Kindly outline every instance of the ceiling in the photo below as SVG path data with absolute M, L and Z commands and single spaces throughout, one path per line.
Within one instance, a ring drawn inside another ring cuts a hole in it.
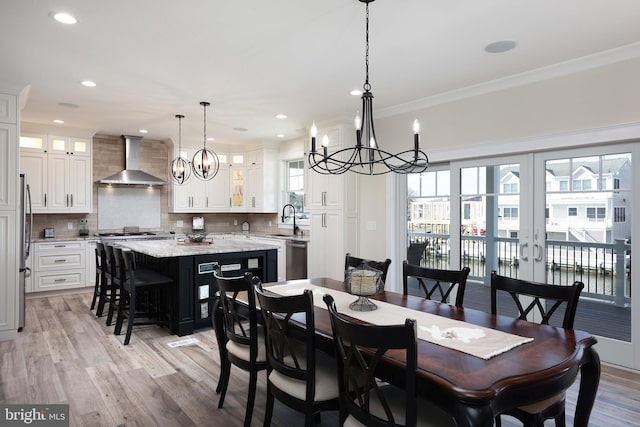
M 214 144 L 286 140 L 305 136 L 311 122 L 355 115 L 361 101 L 348 93 L 363 86 L 364 74 L 364 4 L 356 0 L 274 0 L 266 1 L 190 0 L 182 3 L 174 0 L 2 0 L 0 7 L 0 86 L 26 87 L 21 121 L 54 125 L 51 120 L 62 119 L 65 127 L 82 128 L 109 135 L 138 134 L 140 129 L 148 129 L 147 138 L 178 140 L 177 114 L 184 114 L 182 144 L 196 146 L 203 141 L 203 113 L 200 100 L 212 103 L 207 112 L 207 136 L 216 138 Z M 456 0 L 378 0 L 370 5 L 370 77 L 376 113 L 407 103 L 640 42 L 640 1 L 634 0 Z M 516 40 L 517 48 L 503 53 L 486 53 L 485 45 L 500 40 Z M 62 25 L 49 17 L 50 12 L 66 11 L 79 19 L 76 25 Z M 87 79 L 98 83 L 94 88 L 83 87 L 80 82 Z M 285 119 L 274 118 L 279 113 L 289 116 Z

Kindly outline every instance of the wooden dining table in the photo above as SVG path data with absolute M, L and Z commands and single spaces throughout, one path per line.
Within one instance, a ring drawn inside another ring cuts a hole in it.
M 594 347 L 597 341 L 592 335 L 582 331 L 559 328 L 492 314 L 392 292 L 384 291 L 368 298 L 407 308 L 533 339 L 534 340 L 487 359 L 479 357 L 418 338 L 416 381 L 419 395 L 435 402 L 454 417 L 459 427 L 470 426 L 492 426 L 495 416 L 513 408 L 551 397 L 568 389 L 580 373 L 580 385 L 573 426 L 586 427 L 594 404 L 600 377 L 600 359 Z M 330 346 L 332 342 L 332 333 L 328 310 L 315 306 L 315 328 L 320 346 Z M 381 379 L 393 383 L 399 382 L 403 375 L 404 364 L 401 355 L 396 359 L 391 355 L 386 357 L 380 371 Z M 304 283 L 329 289 L 347 292 L 346 283 L 327 278 L 318 278 L 264 284 L 264 286 Z M 225 340 L 219 310 L 214 310 L 214 326 L 219 340 Z M 398 319 L 397 323 L 404 323 L 404 319 Z

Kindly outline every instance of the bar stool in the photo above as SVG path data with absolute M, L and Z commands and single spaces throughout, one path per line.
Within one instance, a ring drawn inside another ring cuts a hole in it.
M 98 242 L 94 251 L 95 253 L 95 283 L 92 301 L 90 308 L 92 311 L 97 305 L 96 316 L 101 318 L 104 308 L 104 300 L 102 296 L 106 283 L 106 278 L 103 269 L 104 263 L 103 259 L 104 255 L 104 246 L 102 243 Z
M 124 342 L 124 346 L 129 344 L 133 326 L 150 325 L 170 326 L 170 310 L 165 309 L 166 303 L 165 299 L 170 287 L 174 283 L 172 278 L 165 276 L 150 269 L 136 265 L 134 252 L 114 247 L 114 257 L 120 265 L 121 271 L 120 300 L 118 306 L 118 313 L 114 333 L 119 336 L 125 317 L 127 317 L 127 328 Z M 128 313 L 125 313 L 125 304 L 128 304 Z
M 112 325 L 113 317 L 116 312 L 120 297 L 120 277 L 121 275 L 119 263 L 116 262 L 114 252 L 114 245 L 103 245 L 105 257 L 103 270 L 106 278 L 105 283 L 105 303 L 109 301 L 109 307 L 106 322 L 107 327 Z

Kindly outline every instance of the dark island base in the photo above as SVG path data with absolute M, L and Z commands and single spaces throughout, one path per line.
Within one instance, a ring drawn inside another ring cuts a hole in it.
M 217 289 L 213 273 L 213 268 L 216 264 L 221 268 L 223 277 L 242 276 L 246 271 L 260 277 L 263 282 L 277 282 L 277 249 L 265 250 L 186 256 L 167 258 L 157 258 L 142 254 L 136 253 L 138 263 L 172 278 L 176 285 L 173 292 L 169 297 L 169 303 L 171 315 L 171 333 L 180 336 L 192 334 L 196 329 L 212 326 L 211 315 Z

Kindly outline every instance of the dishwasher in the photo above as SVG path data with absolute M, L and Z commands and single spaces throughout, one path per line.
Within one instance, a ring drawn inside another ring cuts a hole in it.
M 290 239 L 286 241 L 286 280 L 290 280 L 307 278 L 307 241 L 294 240 Z

